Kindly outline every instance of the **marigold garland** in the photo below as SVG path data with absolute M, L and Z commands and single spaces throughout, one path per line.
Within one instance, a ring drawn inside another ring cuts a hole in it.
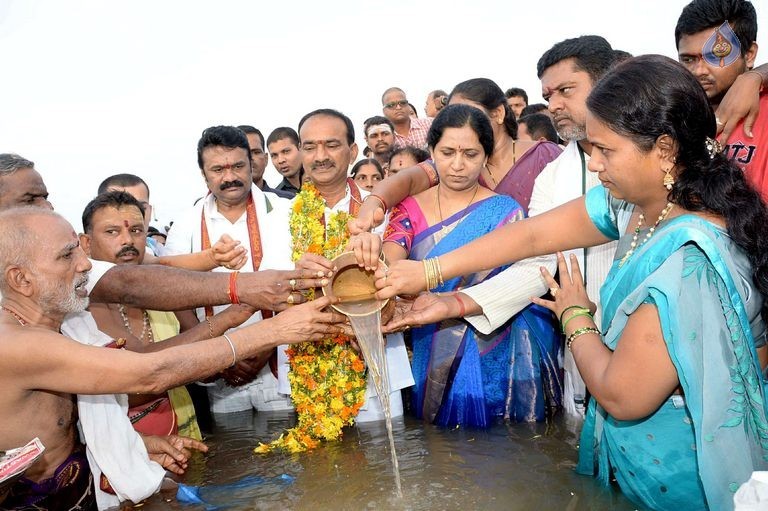
M 362 358 L 352 349 L 347 336 L 341 335 L 319 342 L 308 342 L 294 345 L 286 351 L 290 364 L 289 380 L 291 387 L 291 396 L 298 415 L 298 424 L 268 444 L 260 443 L 255 452 L 266 453 L 279 449 L 294 453 L 318 447 L 320 440 L 335 440 L 341 437 L 343 427 L 352 424 L 365 399 L 366 387 L 366 369 Z M 292 260 L 297 262 L 306 252 L 323 255 L 330 260 L 342 253 L 348 241 L 349 235 L 347 225 L 350 215 L 342 210 L 331 215 L 328 225 L 324 227 L 325 202 L 313 184 L 305 183 L 295 199 L 289 223 L 292 239 Z M 310 292 L 308 299 L 314 299 L 314 292 Z

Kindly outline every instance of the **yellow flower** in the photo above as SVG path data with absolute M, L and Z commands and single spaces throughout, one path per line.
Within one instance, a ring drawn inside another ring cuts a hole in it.
M 365 366 L 357 354 L 349 348 L 349 340 L 346 336 L 340 335 L 317 343 L 309 342 L 292 346 L 287 353 L 291 368 L 289 376 L 293 401 L 298 414 L 298 425 L 284 432 L 279 438 L 268 444 L 260 443 L 254 452 L 265 453 L 278 449 L 293 453 L 315 448 L 321 439 L 334 440 L 341 437 L 343 426 L 354 424 L 354 418 L 365 400 L 366 384 Z M 292 258 L 295 262 L 306 253 L 314 253 L 332 259 L 343 251 L 349 239 L 348 227 L 349 214 L 345 212 L 332 213 L 325 226 L 325 203 L 313 184 L 306 183 L 296 197 L 289 222 L 292 239 Z M 313 289 L 307 292 L 307 299 L 312 300 L 316 296 Z

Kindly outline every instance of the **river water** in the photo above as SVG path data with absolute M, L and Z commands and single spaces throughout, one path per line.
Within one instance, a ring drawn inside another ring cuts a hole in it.
M 614 488 L 603 488 L 592 478 L 574 473 L 578 424 L 560 416 L 549 424 L 498 424 L 488 430 L 442 429 L 411 418 L 394 420 L 394 435 L 400 466 L 404 499 L 396 499 L 386 428 L 383 422 L 348 428 L 341 442 L 326 444 L 311 452 L 294 455 L 282 454 L 258 455 L 252 451 L 259 441 L 269 440 L 294 423 L 293 414 L 282 412 L 261 413 L 244 412 L 219 416 L 206 440 L 211 449 L 207 455 L 195 456 L 183 483 L 209 486 L 203 493 L 210 503 L 227 505 L 218 509 L 245 510 L 257 509 L 272 510 L 357 510 L 361 509 L 394 510 L 629 510 L 637 509 Z M 142 506 L 142 510 L 177 510 L 194 511 L 206 509 L 203 505 L 183 505 L 166 495 L 156 495 Z M 215 488 L 255 475 L 264 478 L 265 482 L 238 488 Z M 292 482 L 279 478 L 283 474 L 291 476 Z

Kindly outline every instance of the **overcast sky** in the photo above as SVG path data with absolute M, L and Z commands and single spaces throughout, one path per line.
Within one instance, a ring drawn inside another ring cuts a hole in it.
M 380 95 L 389 85 L 403 88 L 421 116 L 426 94 L 437 87 L 449 91 L 457 82 L 474 77 L 490 77 L 504 89 L 515 86 L 526 88 L 532 102 L 542 101 L 534 65 L 543 52 L 560 40 L 586 34 L 602 34 L 615 47 L 635 54 L 659 53 L 675 57 L 674 27 L 685 0 L 604 1 L 600 0 L 529 2 L 478 0 L 463 1 L 349 0 L 319 2 L 287 1 L 131 1 L 0 0 L 0 152 L 16 152 L 34 161 L 47 184 L 55 207 L 80 230 L 80 213 L 102 179 L 117 172 L 135 173 L 148 181 L 160 225 L 166 223 L 206 191 L 196 161 L 196 143 L 203 128 L 219 124 L 253 124 L 267 135 L 275 126 L 296 126 L 303 113 L 322 107 L 338 108 L 352 118 L 361 144 L 362 120 L 380 112 Z M 768 26 L 758 35 L 758 63 L 768 59 Z M 755 1 L 758 19 L 768 19 L 767 4 Z M 277 175 L 270 162 L 266 178 L 275 185 Z

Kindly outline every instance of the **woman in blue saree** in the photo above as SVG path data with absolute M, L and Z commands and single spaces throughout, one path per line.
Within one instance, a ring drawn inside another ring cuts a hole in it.
M 544 214 L 502 228 L 436 261 L 444 279 L 535 255 L 620 240 L 613 266 L 601 291 L 602 325 L 596 325 L 589 314 L 590 305 L 577 264 L 569 272 L 561 254 L 559 283 L 543 268 L 542 273 L 555 300 L 532 299 L 560 316 L 571 352 L 592 396 L 580 443 L 578 472 L 595 475 L 607 485 L 613 476 L 625 494 L 640 505 L 654 509 L 733 509 L 733 494 L 754 470 L 768 470 L 768 424 L 765 391 L 765 319 L 768 313 L 763 297 L 768 293 L 768 212 L 758 193 L 746 183 L 743 172 L 726 159 L 715 140 L 716 120 L 700 83 L 678 63 L 662 56 L 643 56 L 623 62 L 599 81 L 588 98 L 587 135 L 592 148 L 589 169 L 598 174 L 603 185 L 579 199 Z M 425 285 L 417 267 L 402 262 L 393 264 L 377 284 L 384 288 L 380 296 L 412 292 Z
M 489 335 L 482 335 L 464 321 L 446 321 L 413 329 L 414 408 L 418 417 L 442 426 L 488 427 L 496 416 L 518 421 L 541 420 L 560 403 L 560 380 L 557 362 L 560 339 L 549 312 L 532 304 Z M 423 261 L 453 250 L 503 225 L 524 218 L 524 210 L 513 198 L 495 193 L 479 184 L 480 174 L 493 148 L 493 132 L 487 116 L 477 108 L 465 105 L 452 105 L 445 108 L 436 118 L 427 138 L 440 179 L 438 186 L 406 199 L 393 209 L 384 239 L 384 253 L 388 260 L 394 261 L 407 257 L 413 260 Z M 489 278 L 504 268 L 500 267 L 459 278 L 435 281 L 434 292 L 451 294 L 461 304 L 460 290 Z

